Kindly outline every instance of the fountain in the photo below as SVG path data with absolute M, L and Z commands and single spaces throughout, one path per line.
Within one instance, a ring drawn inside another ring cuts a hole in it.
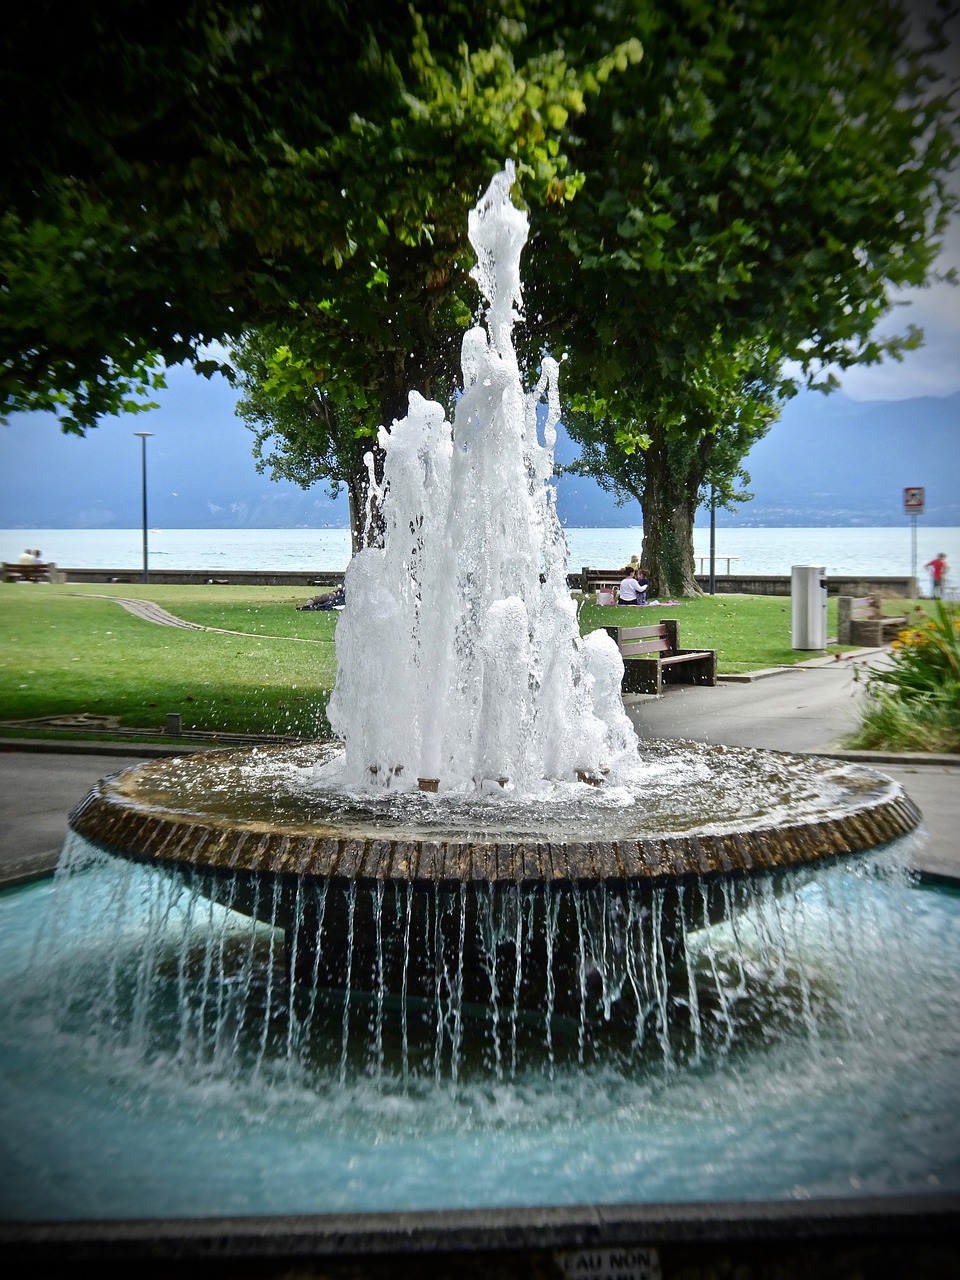
M 440 1034 L 452 1027 L 451 1063 L 457 1072 L 463 1005 L 487 1004 L 493 1018 L 509 992 L 516 1008 L 542 1011 L 548 1031 L 556 1014 L 629 1018 L 638 1035 L 652 1016 L 666 1044 L 674 1004 L 690 1005 L 686 936 L 740 910 L 756 876 L 777 887 L 788 873 L 825 857 L 876 847 L 912 830 L 920 815 L 893 783 L 859 767 L 664 744 L 642 753 L 620 697 L 623 661 L 603 629 L 580 638 L 576 608 L 567 586 L 565 547 L 550 488 L 559 405 L 556 361 L 545 357 L 534 391 L 525 394 L 511 335 L 520 307 L 520 260 L 528 219 L 511 201 L 512 165 L 506 166 L 469 217 L 486 323 L 467 332 L 462 347 L 462 393 L 451 425 L 440 407 L 411 392 L 407 417 L 382 430 L 383 479 L 369 478 L 384 524 L 383 544 L 355 555 L 344 582 L 349 603 L 337 627 L 338 675 L 328 714 L 344 745 L 208 756 L 153 764 L 102 782 L 71 816 L 71 827 L 97 847 L 181 873 L 202 895 L 284 932 L 289 987 L 312 1009 L 318 990 L 374 986 L 382 1000 L 446 995 Z
M 581 639 L 550 482 L 558 407 L 556 362 L 545 358 L 536 387 L 525 393 L 513 346 L 526 218 L 512 203 L 509 163 L 469 218 L 486 321 L 463 339 L 463 389 L 453 417 L 411 392 L 407 417 L 382 430 L 384 477 L 370 481 L 384 520 L 385 541 L 352 559 L 337 634 L 338 675 L 329 710 L 337 742 L 201 754 L 152 762 L 102 780 L 70 815 L 71 832 L 11 1024 L 43 1024 L 99 1114 L 105 1088 L 123 1093 L 130 1131 L 167 1125 L 203 1172 L 186 1193 L 171 1186 L 137 1213 L 136 1181 L 98 1166 L 90 1197 L 41 1205 L 19 1186 L 8 1198 L 21 1217 L 106 1216 L 304 1212 L 616 1200 L 643 1179 L 645 1198 L 707 1200 L 729 1190 L 731 1105 L 743 1085 L 755 1100 L 755 1124 L 734 1145 L 752 1158 L 759 1179 L 740 1188 L 748 1199 L 770 1193 L 771 1141 L 786 1112 L 802 1114 L 814 1144 L 866 1123 L 857 1084 L 877 1065 L 873 1036 L 890 1045 L 885 1090 L 922 1033 L 929 1061 L 925 1089 L 945 1091 L 957 1047 L 930 997 L 932 1023 L 892 1036 L 884 1009 L 892 994 L 949 985 L 957 948 L 936 909 L 925 923 L 945 971 L 890 941 L 910 890 L 901 855 L 921 816 L 900 787 L 874 770 L 838 761 L 672 742 L 638 742 L 621 700 L 622 659 L 604 630 Z M 247 1140 L 268 1141 L 257 1118 L 262 1107 L 281 1150 L 250 1189 L 211 1193 L 224 1174 L 209 1165 L 229 1131 L 232 1161 L 256 1165 Z M 819 1156 L 788 1158 L 775 1180 L 778 1197 L 834 1186 Z M 922 1175 L 960 1186 L 955 1154 L 939 1152 L 936 1117 L 925 1112 Z M 857 1186 L 888 1191 L 889 1142 L 884 1138 Z M 505 1191 L 504 1162 L 526 1167 L 560 1176 Z M 55 1104 L 47 1061 L 28 1067 L 17 1066 Z M 563 1116 L 552 1136 L 539 1138 L 540 1115 Z M 15 1153 L 18 1169 L 33 1158 L 29 1133 Z M 682 1112 L 683 1140 L 665 1135 Z

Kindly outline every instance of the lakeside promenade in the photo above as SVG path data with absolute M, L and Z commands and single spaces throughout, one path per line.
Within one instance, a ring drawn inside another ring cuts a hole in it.
M 329 589 L 343 585 L 343 570 L 219 569 L 168 569 L 151 566 L 148 581 L 153 585 L 215 585 L 290 586 Z M 875 594 L 890 599 L 918 598 L 920 594 L 919 582 L 912 576 L 863 573 L 834 575 L 827 577 L 828 595 L 862 596 Z M 715 594 L 741 594 L 775 596 L 790 596 L 793 577 L 789 574 L 718 574 L 713 575 Z M 143 582 L 143 568 L 67 567 L 56 565 L 53 569 L 53 581 L 58 583 L 117 584 L 139 584 Z M 568 567 L 567 582 L 571 590 L 582 590 L 584 575 L 601 573 L 612 581 L 620 579 L 621 566 Z M 694 577 L 702 590 L 709 591 L 710 583 L 709 573 L 699 572 Z

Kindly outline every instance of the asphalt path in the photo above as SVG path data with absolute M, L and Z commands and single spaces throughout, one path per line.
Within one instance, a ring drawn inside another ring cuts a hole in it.
M 737 682 L 722 681 L 715 689 L 681 685 L 666 688 L 661 698 L 641 696 L 627 707 L 640 737 L 671 738 L 806 753 L 830 752 L 841 747 L 842 739 L 859 724 L 858 707 L 864 687 L 858 672 L 849 662 L 776 669 L 776 674 Z
M 59 750 L 7 749 L 7 744 L 0 740 L 0 886 L 25 882 L 48 874 L 55 868 L 68 830 L 67 821 L 70 812 L 89 792 L 101 777 L 142 761 L 147 757 L 134 755 L 114 756 L 98 751 Z

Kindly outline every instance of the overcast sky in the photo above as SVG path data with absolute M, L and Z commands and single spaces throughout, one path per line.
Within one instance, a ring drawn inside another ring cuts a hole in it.
M 881 336 L 905 331 L 908 324 L 915 324 L 924 330 L 925 340 L 923 348 L 907 354 L 901 364 L 889 359 L 879 365 L 854 369 L 840 375 L 843 392 L 857 400 L 890 400 L 929 395 L 942 396 L 960 390 L 960 285 L 935 284 L 923 289 L 902 290 L 897 294 L 899 304 L 876 332 Z M 943 270 L 953 267 L 960 269 L 960 219 L 955 218 L 947 234 L 938 266 Z

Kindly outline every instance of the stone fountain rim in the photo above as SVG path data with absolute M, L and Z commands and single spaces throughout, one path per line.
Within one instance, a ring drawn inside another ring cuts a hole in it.
M 874 792 L 835 816 L 775 825 L 759 823 L 739 830 L 710 833 L 638 833 L 625 839 L 598 840 L 403 838 L 340 832 L 313 834 L 289 823 L 286 827 L 151 808 L 124 793 L 137 779 L 172 763 L 154 760 L 101 779 L 69 816 L 69 827 L 97 847 L 132 861 L 223 876 L 237 874 L 342 882 L 459 886 L 667 883 L 689 879 L 771 875 L 842 856 L 867 852 L 912 832 L 922 819 L 918 808 L 892 779 L 857 765 L 858 779 L 876 779 Z M 735 748 L 736 753 L 823 768 L 836 778 L 838 761 L 749 748 Z M 268 747 L 228 753 L 232 756 L 297 753 L 289 747 Z M 223 758 L 223 751 L 191 754 L 190 764 L 212 757 Z M 696 743 L 697 750 L 732 750 Z

